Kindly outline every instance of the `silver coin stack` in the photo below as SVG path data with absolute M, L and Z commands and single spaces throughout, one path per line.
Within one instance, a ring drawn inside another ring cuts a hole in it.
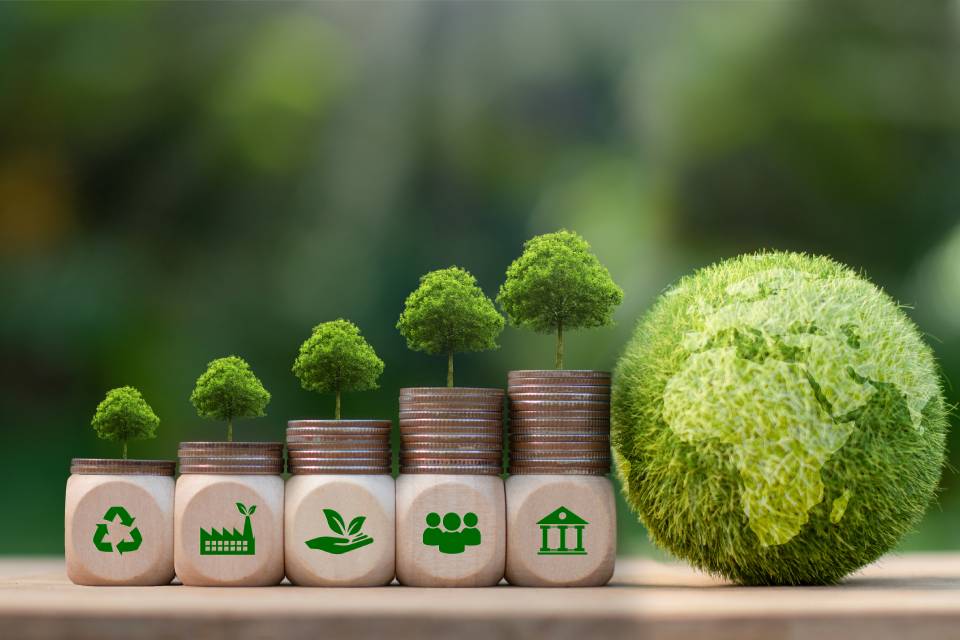
M 293 420 L 288 422 L 286 434 L 288 454 L 288 468 L 291 474 L 390 474 L 392 465 L 392 451 L 390 441 L 392 422 L 375 420 Z
M 179 469 L 181 474 L 273 475 L 284 473 L 283 443 L 277 442 L 181 442 L 178 449 Z
M 508 372 L 508 393 L 510 409 L 510 458 L 509 473 L 514 474 L 540 474 L 605 475 L 610 472 L 610 373 L 590 370 L 524 370 Z
M 459 387 L 423 387 L 400 389 L 400 403 L 401 473 L 476 475 L 501 475 L 503 468 L 503 405 L 504 393 L 502 389 Z

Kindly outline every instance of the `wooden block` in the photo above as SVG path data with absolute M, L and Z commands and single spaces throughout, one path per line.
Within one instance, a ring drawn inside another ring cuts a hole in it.
M 174 573 L 173 546 L 174 479 L 166 476 L 130 475 L 75 475 L 69 477 L 66 488 L 65 515 L 65 551 L 67 575 L 74 583 L 84 585 L 161 585 L 170 583 Z
M 610 480 L 602 476 L 552 475 L 513 475 L 506 480 L 507 542 L 506 579 L 512 584 L 520 586 L 598 586 L 606 584 L 613 574 L 616 551 L 616 515 L 613 489 Z
M 350 587 L 387 585 L 393 580 L 395 572 L 395 483 L 390 475 L 325 474 L 321 475 L 295 475 L 287 481 L 285 494 L 284 527 L 285 568 L 288 579 L 296 585 Z
M 280 584 L 284 577 L 283 554 L 283 519 L 284 485 L 280 475 L 230 475 L 184 474 L 176 482 L 174 534 L 174 559 L 176 574 L 185 585 L 200 586 L 264 586 Z
M 397 481 L 397 579 L 404 585 L 431 587 L 475 587 L 496 585 L 503 576 L 505 560 L 505 500 L 503 482 L 499 476 L 440 475 L 426 474 L 401 474 Z

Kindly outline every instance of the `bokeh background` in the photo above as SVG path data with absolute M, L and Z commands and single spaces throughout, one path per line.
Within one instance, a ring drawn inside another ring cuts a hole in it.
M 444 359 L 409 352 L 394 327 L 405 297 L 425 271 L 456 264 L 471 270 L 491 297 L 528 236 L 567 227 L 584 235 L 626 293 L 613 328 L 569 334 L 566 356 L 570 367 L 611 369 L 638 318 L 662 289 L 689 270 L 740 252 L 776 248 L 826 253 L 861 269 L 908 307 L 938 353 L 952 403 L 960 394 L 949 382 L 960 376 L 960 16 L 956 2 L 695 2 L 7 3 L 0 6 L 0 441 L 2 461 L 0 553 L 62 553 L 63 492 L 70 456 L 117 456 L 119 447 L 96 439 L 88 421 L 107 388 L 127 384 L 139 387 L 162 419 L 159 439 L 131 445 L 132 457 L 173 457 L 179 440 L 223 438 L 223 426 L 196 418 L 187 397 L 208 360 L 235 352 L 248 360 L 274 396 L 267 417 L 237 425 L 239 439 L 281 439 L 287 418 L 331 416 L 333 400 L 303 391 L 289 370 L 299 345 L 317 322 L 344 316 L 356 321 L 387 364 L 380 391 L 345 396 L 344 417 L 395 417 L 399 386 L 444 384 Z M 458 384 L 504 386 L 508 369 L 552 366 L 552 338 L 507 328 L 498 351 L 458 357 Z M 947 468 L 938 502 L 903 549 L 960 548 L 960 488 L 956 472 Z M 652 553 L 641 525 L 622 508 L 620 542 L 623 553 Z M 955 434 L 950 457 L 960 463 Z

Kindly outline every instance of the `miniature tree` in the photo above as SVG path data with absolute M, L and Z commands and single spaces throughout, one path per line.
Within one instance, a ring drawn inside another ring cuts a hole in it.
M 344 318 L 314 326 L 312 334 L 301 346 L 292 369 L 304 389 L 324 393 L 335 392 L 335 419 L 341 419 L 341 392 L 376 389 L 378 379 L 384 369 L 384 364 L 364 338 L 356 325 Z
M 497 349 L 496 339 L 504 327 L 504 320 L 491 301 L 476 284 L 476 280 L 468 271 L 455 267 L 433 271 L 421 277 L 419 287 L 407 297 L 405 307 L 396 326 L 406 339 L 409 349 L 434 354 L 446 354 L 448 359 L 447 386 L 452 388 L 454 377 L 454 353 Z
M 122 443 L 122 457 L 126 460 L 129 440 L 155 439 L 159 419 L 137 389 L 129 386 L 111 389 L 98 406 L 92 419 L 91 424 L 98 436 L 103 439 Z
M 198 379 L 190 398 L 200 417 L 227 421 L 227 442 L 233 442 L 233 420 L 237 418 L 258 417 L 265 415 L 264 410 L 272 397 L 252 371 L 247 362 L 235 355 L 210 361 L 206 370 Z
M 555 368 L 563 369 L 564 330 L 598 327 L 612 324 L 613 309 L 622 302 L 623 292 L 613 281 L 608 271 L 590 250 L 589 244 L 578 234 L 565 230 L 533 237 L 524 244 L 524 253 L 507 268 L 505 281 L 499 290 L 497 301 L 513 325 L 556 335 Z

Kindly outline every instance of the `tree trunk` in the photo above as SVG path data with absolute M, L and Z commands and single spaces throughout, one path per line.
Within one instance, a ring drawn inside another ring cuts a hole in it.
M 563 336 L 563 325 L 562 320 L 557 323 L 556 355 L 555 356 L 555 369 L 563 369 L 563 357 L 564 353 Z
M 227 442 L 233 442 L 233 430 L 232 417 L 228 418 L 227 433 Z
M 449 351 L 448 354 L 447 382 L 447 387 L 454 387 L 454 372 L 453 355 L 453 351 Z
M 335 413 L 335 419 L 340 421 L 341 417 L 341 391 L 338 386 L 336 390 Z
M 126 440 L 125 439 L 122 443 L 122 457 L 123 459 L 127 459 L 128 455 L 128 444 Z

